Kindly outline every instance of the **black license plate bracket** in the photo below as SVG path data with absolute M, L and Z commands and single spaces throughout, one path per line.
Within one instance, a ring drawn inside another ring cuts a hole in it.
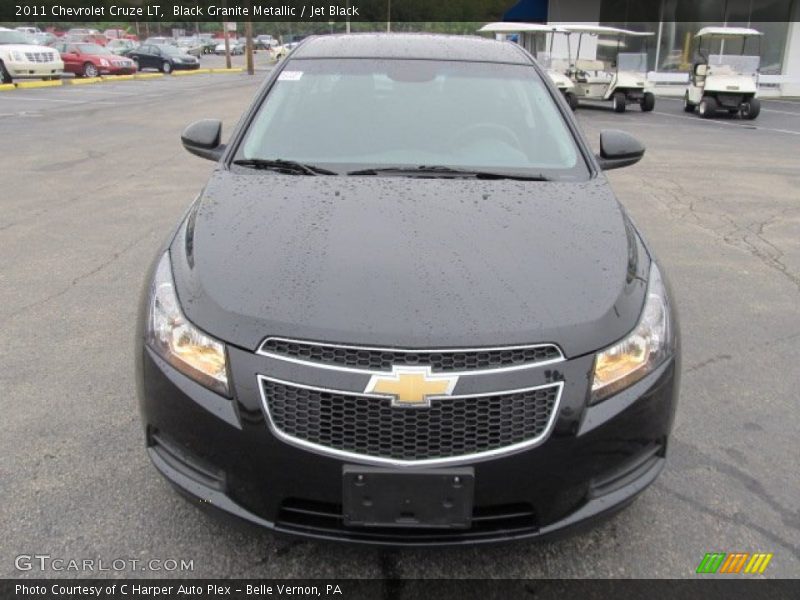
M 397 469 L 344 465 L 343 470 L 343 512 L 345 525 L 356 527 L 390 527 L 464 529 L 471 526 L 474 489 L 474 470 L 470 467 L 446 469 Z

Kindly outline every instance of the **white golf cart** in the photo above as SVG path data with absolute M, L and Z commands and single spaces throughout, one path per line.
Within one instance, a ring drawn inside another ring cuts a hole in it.
M 611 101 L 616 112 L 624 112 L 628 104 L 638 104 L 644 112 L 652 111 L 655 106 L 655 97 L 652 91 L 652 86 L 647 79 L 647 52 L 621 52 L 627 45 L 626 38 L 646 38 L 654 34 L 650 32 L 636 32 L 612 27 L 584 24 L 560 25 L 565 30 L 578 35 L 578 41 L 575 59 L 566 73 L 575 84 L 575 94 L 579 100 Z M 616 57 L 609 66 L 601 60 L 591 59 L 581 59 L 580 54 L 584 36 L 593 36 L 597 38 L 597 44 L 613 48 Z
M 694 36 L 697 43 L 696 56 L 684 98 L 684 111 L 693 113 L 696 107 L 701 117 L 712 118 L 720 111 L 726 111 L 730 114 L 738 114 L 747 119 L 755 119 L 760 111 L 760 102 L 757 97 L 760 59 L 760 40 L 762 33 L 754 29 L 739 27 L 704 27 Z M 758 39 L 757 55 L 746 55 L 745 51 L 748 39 Z M 719 53 L 711 54 L 714 44 Z M 741 49 L 738 54 L 734 53 L 736 49 Z
M 553 56 L 554 39 L 557 34 L 564 35 L 567 41 L 567 50 L 569 46 L 569 32 L 555 25 L 531 23 L 496 22 L 485 25 L 477 31 L 482 32 L 491 32 L 504 39 L 511 35 L 517 35 L 519 44 L 531 53 L 546 72 L 557 88 L 561 91 L 570 107 L 574 110 L 578 104 L 574 89 L 574 82 L 565 74 L 569 67 L 569 49 L 566 56 L 558 59 Z M 548 50 L 544 50 L 546 46 Z

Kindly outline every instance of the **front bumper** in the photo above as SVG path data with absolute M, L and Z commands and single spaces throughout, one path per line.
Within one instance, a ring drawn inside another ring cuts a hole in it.
M 157 469 L 176 487 L 205 507 L 211 506 L 255 524 L 278 531 L 309 537 L 396 546 L 495 542 L 549 536 L 621 509 L 655 480 L 663 467 L 677 399 L 677 359 L 672 359 L 628 389 L 590 408 L 585 405 L 586 376 L 592 365 L 593 356 L 569 360 L 563 370 L 569 383 L 583 373 L 583 384 L 567 385 L 550 437 L 538 447 L 467 463 L 475 472 L 473 527 L 463 530 L 345 527 L 341 512 L 343 460 L 286 444 L 271 433 L 260 405 L 256 377 L 242 372 L 253 366 L 232 357 L 241 370 L 233 372 L 237 396 L 233 400 L 220 397 L 181 374 L 148 349 L 139 348 L 140 401 L 149 455 Z M 234 355 L 247 353 L 232 349 Z
M 30 62 L 17 62 L 7 61 L 5 64 L 6 69 L 13 79 L 20 79 L 50 77 L 59 77 L 63 74 L 65 64 L 61 61 L 56 61 L 44 63 Z

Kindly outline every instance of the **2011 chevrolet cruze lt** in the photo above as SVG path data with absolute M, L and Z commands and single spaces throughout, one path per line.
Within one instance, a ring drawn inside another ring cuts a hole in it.
M 138 333 L 138 381 L 148 454 L 159 471 L 179 489 L 207 504 L 275 530 L 316 537 L 385 544 L 439 544 L 494 541 L 545 535 L 620 509 L 653 482 L 663 468 L 677 397 L 679 367 L 676 319 L 663 274 L 652 253 L 614 195 L 602 170 L 636 163 L 645 149 L 619 130 L 602 132 L 599 155 L 594 156 L 563 99 L 528 53 L 515 44 L 460 37 L 373 34 L 308 38 L 271 74 L 225 146 L 219 121 L 203 120 L 186 128 L 182 141 L 190 152 L 218 161 L 211 178 L 157 256 L 147 280 Z

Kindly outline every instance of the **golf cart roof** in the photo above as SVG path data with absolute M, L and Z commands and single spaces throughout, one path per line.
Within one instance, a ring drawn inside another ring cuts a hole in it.
M 763 33 L 751 28 L 737 27 L 728 27 L 712 26 L 700 29 L 695 36 L 696 37 L 710 36 L 719 37 L 730 37 L 753 36 L 758 36 L 763 35 Z
M 552 24 L 512 22 L 494 22 L 483 26 L 477 31 L 482 32 L 509 33 L 536 32 L 550 33 L 548 32 L 563 33 L 570 33 L 560 26 Z
M 586 24 L 567 24 L 559 26 L 566 30 L 574 33 L 583 34 L 606 35 L 620 37 L 629 36 L 640 37 L 653 36 L 654 32 L 640 32 L 605 26 Z

